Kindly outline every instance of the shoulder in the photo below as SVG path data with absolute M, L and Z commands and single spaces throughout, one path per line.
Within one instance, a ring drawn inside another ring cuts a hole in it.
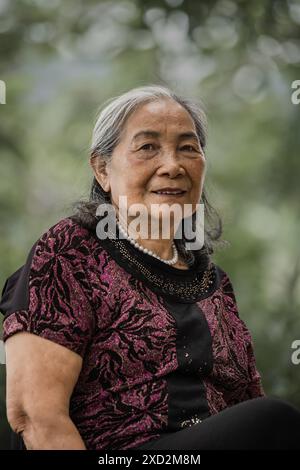
M 85 277 L 85 268 L 95 248 L 96 240 L 92 233 L 75 222 L 69 217 L 60 220 L 45 231 L 35 242 L 27 254 L 24 264 L 20 267 L 7 278 L 2 289 L 2 295 L 0 301 L 0 312 L 7 315 L 16 310 L 21 310 L 26 309 L 32 296 L 33 288 L 36 292 L 40 291 L 43 284 L 48 284 L 49 289 L 50 282 L 56 282 L 56 280 L 62 280 L 66 286 L 67 281 L 71 282 L 74 277 L 79 280 Z
M 234 288 L 231 277 L 228 273 L 227 271 L 226 271 L 218 265 L 214 263 L 214 265 L 219 281 L 219 286 L 225 294 L 233 296 L 235 298 Z
M 235 295 L 235 290 L 230 274 L 222 268 L 218 264 L 213 263 L 214 268 L 216 273 L 216 276 L 218 280 L 218 287 L 215 292 L 217 295 L 221 295 L 223 302 L 230 311 L 235 314 L 235 316 L 239 317 L 236 294 Z
M 65 256 L 79 250 L 83 245 L 87 246 L 93 239 L 92 233 L 77 223 L 71 217 L 67 217 L 60 220 L 44 232 L 34 244 L 36 254 L 43 252 L 47 253 L 48 256 L 54 255 L 59 256 Z

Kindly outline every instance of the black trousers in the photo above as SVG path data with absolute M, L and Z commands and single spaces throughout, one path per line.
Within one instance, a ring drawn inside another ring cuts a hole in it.
M 134 448 L 137 449 L 186 450 L 255 450 L 295 449 L 300 450 L 300 412 L 292 405 L 278 398 L 268 397 L 258 397 L 232 406 L 218 413 L 207 418 L 202 422 L 175 432 L 162 434 L 159 438 Z

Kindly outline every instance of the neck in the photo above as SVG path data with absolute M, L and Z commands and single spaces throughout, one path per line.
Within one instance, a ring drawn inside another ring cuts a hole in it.
M 147 253 L 149 253 L 163 261 L 164 259 L 168 264 L 172 259 L 171 265 L 180 269 L 188 269 L 188 266 L 185 261 L 181 260 L 178 255 L 178 251 L 174 245 L 175 245 L 173 237 L 168 239 L 162 237 L 158 239 L 156 238 L 146 238 L 144 234 L 143 234 L 142 238 L 139 233 L 130 233 L 132 228 L 126 227 L 119 221 L 118 222 L 119 228 L 121 232 L 124 235 L 129 238 L 133 245 L 136 243 L 139 248 L 143 250 Z
M 149 226 L 148 233 L 146 237 L 144 233 L 139 233 L 137 229 L 138 236 L 136 239 L 136 235 L 130 228 L 129 223 L 127 227 L 123 226 L 126 230 L 130 237 L 136 240 L 139 245 L 150 250 L 161 258 L 164 259 L 168 259 L 172 258 L 173 254 L 173 246 L 174 233 L 172 229 L 170 230 L 169 238 L 163 237 L 160 230 L 158 234 L 155 238 L 151 235 L 151 226 Z
M 147 249 L 151 251 L 157 255 L 161 258 L 166 260 L 172 258 L 173 253 L 174 230 L 172 226 L 168 238 L 164 237 L 160 229 L 155 231 L 156 235 L 151 237 L 151 221 L 148 227 L 148 231 L 146 234 L 140 230 L 136 230 L 136 234 L 134 231 L 130 225 L 130 220 L 126 226 L 122 220 L 120 220 L 121 225 L 125 229 L 129 236 L 135 240 L 140 246 Z M 136 239 L 137 234 L 138 236 Z
M 173 249 L 172 247 L 173 239 L 147 239 L 139 237 L 138 236 L 137 242 L 143 247 L 154 252 L 156 254 L 163 259 L 168 259 L 172 258 L 173 254 Z

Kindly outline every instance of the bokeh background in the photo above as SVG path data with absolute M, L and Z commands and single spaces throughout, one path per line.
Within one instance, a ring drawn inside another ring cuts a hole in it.
M 207 185 L 211 200 L 224 219 L 224 237 L 229 243 L 226 249 L 218 250 L 214 258 L 230 276 L 234 285 L 240 313 L 253 334 L 257 362 L 267 394 L 285 399 L 300 407 L 300 367 L 291 362 L 291 343 L 300 337 L 300 268 L 299 235 L 300 106 L 291 103 L 292 82 L 300 78 L 300 3 L 295 0 L 210 1 L 180 0 L 129 0 L 119 1 L 67 0 L 0 0 L 0 79 L 5 81 L 7 87 L 6 104 L 0 105 L 0 139 L 1 177 L 0 190 L 1 240 L 0 244 L 1 288 L 8 276 L 24 263 L 29 250 L 42 233 L 61 218 L 67 216 L 74 201 L 87 197 L 92 178 L 88 163 L 88 150 L 97 110 L 104 100 L 136 86 L 152 83 L 164 84 L 190 97 L 202 100 L 208 115 L 209 126 L 207 156 L 209 162 Z M 0 390 L 0 448 L 8 447 L 8 427 L 5 416 L 5 367 L 1 365 Z

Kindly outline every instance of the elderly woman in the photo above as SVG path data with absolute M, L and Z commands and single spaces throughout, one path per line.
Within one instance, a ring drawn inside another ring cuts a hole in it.
M 26 449 L 216 449 L 299 448 L 300 413 L 291 405 L 279 399 L 265 396 L 255 362 L 251 334 L 239 315 L 232 285 L 228 275 L 211 260 L 214 239 L 218 239 L 222 230 L 206 230 L 202 247 L 189 245 L 184 230 L 181 237 L 176 237 L 178 226 L 191 219 L 194 227 L 198 203 L 204 203 L 206 218 L 214 213 L 203 190 L 206 168 L 205 145 L 205 115 L 198 106 L 161 86 L 147 86 L 134 89 L 110 101 L 100 114 L 95 126 L 90 160 L 94 175 L 90 201 L 80 204 L 75 212 L 57 223 L 41 236 L 33 246 L 24 265 L 6 280 L 0 309 L 5 314 L 4 333 L 7 367 L 7 416 L 12 429 L 22 437 Z M 170 217 L 170 235 L 165 237 L 160 226 L 155 236 L 135 236 L 130 224 L 134 219 L 132 208 L 138 203 L 148 210 L 142 220 L 153 225 L 167 216 L 164 212 L 149 215 L 154 204 L 168 207 L 176 203 L 180 208 L 191 207 L 190 217 Z M 100 237 L 99 223 L 105 219 L 98 211 L 105 203 L 113 206 L 116 224 L 115 234 Z M 127 207 L 121 218 L 120 196 L 126 197 Z

